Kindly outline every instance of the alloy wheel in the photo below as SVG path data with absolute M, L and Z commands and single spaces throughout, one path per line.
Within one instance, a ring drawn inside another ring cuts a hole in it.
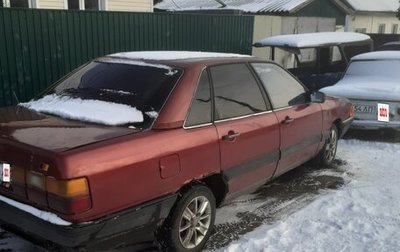
M 206 197 L 202 196 L 198 196 L 191 200 L 183 212 L 181 218 L 179 225 L 179 238 L 181 243 L 184 248 L 189 249 L 195 248 L 197 246 L 202 242 L 210 227 L 211 221 L 211 215 L 212 211 L 210 201 Z

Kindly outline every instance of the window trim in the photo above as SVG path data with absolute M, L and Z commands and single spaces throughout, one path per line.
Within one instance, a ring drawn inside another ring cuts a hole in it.
M 384 23 L 382 23 L 378 25 L 378 34 L 385 34 L 386 32 L 386 24 Z
M 224 122 L 231 121 L 239 120 L 252 117 L 259 116 L 272 113 L 275 111 L 273 110 L 267 110 L 269 111 L 258 112 L 260 113 L 251 114 L 240 116 L 230 118 L 215 120 L 214 123 L 216 124 Z

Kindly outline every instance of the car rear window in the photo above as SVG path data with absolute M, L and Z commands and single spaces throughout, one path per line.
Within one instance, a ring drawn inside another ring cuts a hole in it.
M 150 126 L 161 109 L 182 73 L 181 69 L 176 68 L 164 65 L 150 64 L 139 61 L 127 61 L 111 59 L 107 60 L 94 61 L 84 66 L 61 81 L 55 86 L 46 92 L 44 95 L 54 94 L 62 96 L 69 96 L 85 100 L 96 100 L 127 105 L 135 108 L 142 112 L 144 117 L 144 121 L 136 123 L 136 126 L 143 128 Z

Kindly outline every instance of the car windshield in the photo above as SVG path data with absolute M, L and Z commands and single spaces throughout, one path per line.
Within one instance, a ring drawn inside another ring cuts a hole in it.
M 372 60 L 370 61 L 353 61 L 349 66 L 346 72 L 345 77 L 352 77 L 377 76 L 389 78 L 400 78 L 400 60 Z
M 104 58 L 87 64 L 71 74 L 51 88 L 35 101 L 29 102 L 26 106 L 32 109 L 68 118 L 111 125 L 128 125 L 132 127 L 146 128 L 151 126 L 172 90 L 177 81 L 182 73 L 182 70 L 164 65 L 146 63 L 141 61 L 131 61 L 108 58 Z M 103 113 L 102 118 L 97 117 L 93 119 L 96 113 Z M 118 117 L 123 117 L 124 112 L 127 118 L 114 119 Z M 74 105 L 81 109 L 71 110 Z M 45 105 L 48 109 L 39 109 Z M 70 108 L 69 114 L 65 112 Z M 129 113 L 133 111 L 137 114 Z

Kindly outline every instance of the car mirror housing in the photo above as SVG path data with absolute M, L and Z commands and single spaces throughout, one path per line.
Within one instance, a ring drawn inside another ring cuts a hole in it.
M 321 103 L 325 102 L 326 96 L 324 93 L 317 91 L 316 92 L 312 92 L 310 95 L 311 102 L 317 103 Z

